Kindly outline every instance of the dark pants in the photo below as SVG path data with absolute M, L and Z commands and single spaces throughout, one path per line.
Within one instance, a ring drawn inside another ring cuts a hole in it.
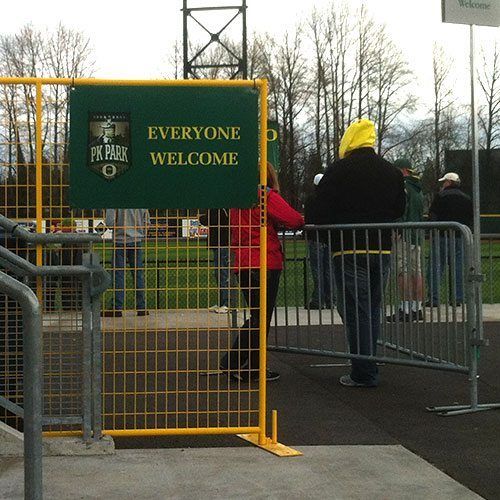
M 464 249 L 463 240 L 460 235 L 454 237 L 449 235 L 435 238 L 431 247 L 430 263 L 428 269 L 429 296 L 432 304 L 438 304 L 439 302 L 441 283 L 444 271 L 448 268 L 450 276 L 449 299 L 450 302 L 462 303 L 464 299 L 463 272 L 463 261 Z
M 358 254 L 334 257 L 334 271 L 337 289 L 337 306 L 347 331 L 350 349 L 350 353 L 355 355 L 376 356 L 377 342 L 380 331 L 382 297 L 389 273 L 390 261 L 390 254 Z M 352 359 L 351 378 L 357 382 L 372 385 L 378 385 L 378 369 L 374 360 Z
M 113 257 L 114 259 L 114 284 L 115 290 L 114 309 L 119 310 L 124 309 L 125 299 L 125 281 L 126 268 L 127 262 L 133 272 L 136 301 L 135 308 L 142 311 L 146 308 L 145 297 L 144 264 L 144 257 L 143 253 L 142 242 L 136 242 L 128 244 L 117 242 L 115 248 Z
M 212 247 L 214 271 L 218 287 L 219 287 L 219 296 L 217 304 L 220 306 L 230 306 L 229 301 L 230 279 L 231 274 L 230 265 L 230 252 L 228 247 Z
M 312 239 L 308 239 L 308 251 L 309 259 L 313 281 L 313 288 L 311 298 L 308 306 L 312 308 L 325 307 L 330 308 L 335 301 L 334 284 L 332 275 L 331 251 L 326 243 Z
M 260 345 L 259 338 L 260 308 L 260 290 L 259 269 L 249 269 L 247 270 L 242 270 L 237 273 L 240 288 L 247 304 L 250 309 L 250 316 L 241 327 L 239 333 L 234 342 L 229 353 L 225 354 L 221 360 L 220 365 L 221 369 L 226 370 L 240 370 L 244 368 L 248 370 L 248 374 L 252 373 L 252 376 L 256 376 L 259 366 L 259 349 Z M 271 319 L 275 305 L 279 284 L 281 270 L 267 270 L 267 319 L 266 324 L 267 326 L 266 337 L 269 330 Z

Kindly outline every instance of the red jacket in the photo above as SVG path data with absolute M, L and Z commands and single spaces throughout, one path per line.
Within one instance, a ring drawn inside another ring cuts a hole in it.
M 260 207 L 248 209 L 230 209 L 231 238 L 231 248 L 234 254 L 234 266 L 235 270 L 260 267 Z M 298 229 L 304 225 L 304 220 L 301 214 L 296 211 L 274 190 L 268 190 L 267 201 L 267 268 L 273 270 L 281 270 L 283 266 L 283 253 L 277 233 L 277 228 Z

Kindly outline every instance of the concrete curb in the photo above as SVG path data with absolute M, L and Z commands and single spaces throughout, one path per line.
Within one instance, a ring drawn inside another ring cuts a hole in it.
M 75 437 L 56 437 L 44 438 L 43 443 L 43 456 L 84 456 L 111 455 L 115 455 L 115 445 L 112 436 L 104 436 L 101 440 L 85 443 L 81 438 Z M 0 421 L 0 457 L 22 457 L 24 453 L 24 437 L 22 433 Z

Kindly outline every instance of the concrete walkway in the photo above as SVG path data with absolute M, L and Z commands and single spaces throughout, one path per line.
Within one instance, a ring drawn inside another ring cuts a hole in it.
M 133 500 L 160 499 L 279 499 L 399 499 L 473 500 L 482 498 L 401 446 L 306 446 L 299 448 L 305 456 L 292 458 L 279 458 L 254 447 L 186 449 L 118 450 L 115 456 L 83 457 L 44 457 L 44 498 L 54 500 L 80 499 Z M 22 459 L 1 459 L 0 464 L 0 499 L 23 499 Z
M 159 309 L 149 311 L 149 315 L 144 317 L 138 317 L 133 310 L 125 311 L 121 318 L 102 318 L 102 325 L 103 331 L 134 331 L 147 329 L 151 330 L 208 328 L 221 330 L 231 328 L 232 321 L 237 321 L 237 324 L 242 324 L 245 312 L 241 310 L 237 312 L 237 318 L 233 319 L 232 314 L 219 314 L 203 309 Z M 308 310 L 302 307 L 277 307 L 277 318 L 273 317 L 271 325 L 284 326 L 296 326 L 338 324 L 343 323 L 336 309 Z M 463 307 L 454 307 L 443 305 L 439 308 L 425 308 L 425 323 L 450 321 L 453 317 L 457 322 L 461 322 L 464 311 Z M 500 321 L 500 304 L 484 304 L 483 309 L 484 322 Z M 61 316 L 54 313 L 54 315 L 44 315 L 44 327 L 49 330 L 60 328 Z M 387 315 L 395 312 L 387 308 Z

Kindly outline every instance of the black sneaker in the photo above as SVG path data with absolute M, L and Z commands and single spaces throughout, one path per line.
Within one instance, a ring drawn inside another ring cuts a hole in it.
M 390 315 L 386 316 L 386 321 L 389 322 L 405 322 L 409 321 L 409 314 L 403 312 L 405 311 L 401 310 L 398 310 L 398 312 L 397 312 L 392 315 Z
M 243 375 L 239 372 L 230 372 L 229 375 L 230 378 L 236 381 L 241 382 L 247 382 L 249 378 L 242 376 Z
M 307 307 L 307 309 L 312 310 L 317 310 L 322 309 L 322 308 L 319 303 L 315 302 L 310 302 Z
M 259 380 L 259 375 L 258 371 L 254 372 L 250 375 L 246 372 L 231 372 L 229 376 L 232 379 L 236 381 L 245 383 L 257 381 Z M 266 370 L 266 381 L 275 381 L 280 378 L 280 374 L 269 370 Z
M 365 387 L 370 388 L 375 387 L 378 385 L 374 383 L 362 383 L 354 381 L 349 374 L 341 376 L 339 380 L 340 384 L 346 387 Z
M 421 321 L 424 319 L 423 312 L 422 310 L 414 311 L 412 310 L 411 316 L 411 320 L 414 321 Z

